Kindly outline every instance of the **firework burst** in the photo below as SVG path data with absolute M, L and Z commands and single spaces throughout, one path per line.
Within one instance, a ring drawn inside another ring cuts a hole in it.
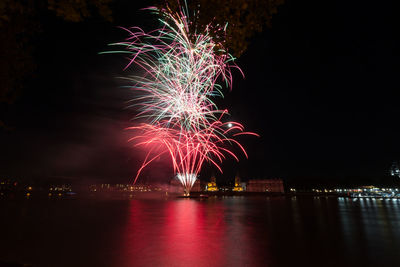
M 170 156 L 177 179 L 181 182 L 185 190 L 185 195 L 189 193 L 205 161 L 210 162 L 222 172 L 220 165 L 227 154 L 238 160 L 238 158 L 230 148 L 232 144 L 240 148 L 247 157 L 246 150 L 233 138 L 240 134 L 254 134 L 245 132 L 241 124 L 234 122 L 222 122 L 223 117 L 227 114 L 227 110 L 219 110 L 213 100 L 217 97 L 223 97 L 222 86 L 218 81 L 224 83 L 230 89 L 232 85 L 232 78 L 231 69 L 236 68 L 240 71 L 234 62 L 234 58 L 223 48 L 222 44 L 214 41 L 211 33 L 219 32 L 224 33 L 225 28 L 207 25 L 202 32 L 189 30 L 194 28 L 189 19 L 188 12 L 183 8 L 178 12 L 152 7 L 148 9 L 156 13 L 159 18 L 162 27 L 154 31 L 147 33 L 137 27 L 126 29 L 130 36 L 125 42 L 111 44 L 125 47 L 124 51 L 111 51 L 111 53 L 120 52 L 129 54 L 129 62 L 126 67 L 137 66 L 140 70 L 141 75 L 125 77 L 134 84 L 132 88 L 136 91 L 136 96 L 131 103 L 140 111 L 135 119 L 141 119 L 145 122 L 128 129 L 136 130 L 138 134 L 129 140 L 134 141 L 136 146 L 143 146 L 148 148 L 147 156 L 135 179 L 136 181 L 142 169 L 161 155 L 166 154 Z

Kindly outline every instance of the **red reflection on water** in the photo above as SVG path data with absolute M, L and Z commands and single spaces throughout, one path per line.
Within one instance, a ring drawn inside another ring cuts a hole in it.
M 224 213 L 222 205 L 214 203 L 211 207 L 205 203 L 188 199 L 173 201 L 143 201 L 135 200 L 131 202 L 129 219 L 125 227 L 123 245 L 118 266 L 225 266 L 225 255 L 226 257 L 225 238 L 226 232 L 224 220 Z
M 225 234 L 225 229 L 223 209 L 219 206 L 207 207 L 207 204 L 187 199 L 177 202 L 169 202 L 165 211 L 167 216 L 166 224 L 164 230 L 164 234 L 166 239 L 163 257 L 165 265 L 172 266 L 186 266 L 189 264 L 197 266 L 224 266 L 224 239 L 222 238 Z

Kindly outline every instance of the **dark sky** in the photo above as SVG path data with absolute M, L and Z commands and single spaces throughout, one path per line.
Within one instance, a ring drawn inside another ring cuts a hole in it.
M 221 101 L 221 107 L 230 109 L 233 120 L 243 122 L 247 129 L 259 133 L 261 138 L 245 137 L 241 139 L 249 154 L 249 159 L 242 158 L 240 164 L 229 160 L 223 165 L 225 173 L 217 178 L 229 182 L 237 172 L 244 178 L 279 177 L 293 181 L 300 181 L 311 178 L 323 181 L 375 177 L 384 177 L 393 160 L 400 160 L 399 85 L 395 69 L 399 61 L 396 51 L 398 44 L 398 31 L 395 27 L 395 8 L 391 2 L 367 3 L 363 1 L 342 2 L 332 1 L 286 1 L 272 21 L 273 27 L 253 37 L 248 50 L 236 61 L 247 77 L 235 76 L 233 92 L 226 92 L 226 101 Z M 133 4 L 128 1 L 117 1 L 114 24 L 95 19 L 74 25 L 50 17 L 44 25 L 44 33 L 38 37 L 36 55 L 37 73 L 33 82 L 29 84 L 16 104 L 2 109 L 6 123 L 14 128 L 10 131 L 0 130 L 0 173 L 17 177 L 67 177 L 78 180 L 104 180 L 128 182 L 134 176 L 143 156 L 143 151 L 133 150 L 126 141 L 131 134 L 123 129 L 130 125 L 135 112 L 125 108 L 132 94 L 117 77 L 125 74 L 122 70 L 127 61 L 119 55 L 97 55 L 108 48 L 106 44 L 122 40 L 127 35 L 116 26 L 139 26 L 148 27 L 156 20 L 138 8 L 147 7 L 147 3 Z M 144 179 L 166 180 L 172 173 L 168 163 L 161 159 L 143 173 Z M 208 179 L 211 169 L 206 167 L 201 178 Z

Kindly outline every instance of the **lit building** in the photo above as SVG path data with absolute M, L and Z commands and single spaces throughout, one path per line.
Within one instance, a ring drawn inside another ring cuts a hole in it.
M 398 162 L 393 162 L 393 164 L 391 166 L 390 171 L 390 175 L 392 176 L 399 177 L 400 179 L 400 170 Z
M 240 182 L 240 177 L 237 175 L 235 178 L 235 184 L 233 190 L 234 191 L 236 192 L 240 192 L 244 191 L 243 188 L 242 184 Z
M 214 175 L 213 177 L 212 175 L 211 180 L 207 185 L 206 188 L 207 191 L 211 191 L 212 192 L 217 191 L 219 190 L 216 183 L 216 179 Z
M 284 188 L 282 179 L 267 179 L 257 180 L 253 179 L 255 180 L 250 180 L 247 184 L 247 188 L 246 188 L 248 192 L 269 192 L 280 193 L 284 193 Z

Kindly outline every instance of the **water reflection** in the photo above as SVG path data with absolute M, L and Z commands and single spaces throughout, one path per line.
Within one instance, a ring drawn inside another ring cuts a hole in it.
M 339 208 L 338 212 L 340 216 L 344 238 L 347 249 L 348 258 L 355 264 L 361 260 L 367 264 L 372 266 L 372 264 L 383 266 L 391 266 L 398 258 L 397 251 L 400 245 L 399 241 L 400 235 L 400 203 L 396 200 L 386 199 L 364 198 L 358 199 L 338 198 Z
M 211 259 L 217 264 L 222 262 L 224 258 L 223 251 L 223 236 L 225 233 L 224 212 L 221 205 L 212 205 L 209 210 L 204 203 L 185 199 L 177 202 L 169 202 L 165 210 L 167 220 L 163 230 L 166 237 L 164 244 L 165 248 L 165 252 L 162 256 L 164 263 L 170 266 L 186 266 L 190 263 L 195 263 L 201 266 L 206 266 Z
M 122 257 L 125 261 L 120 262 L 119 266 L 185 266 L 190 265 L 195 266 L 239 266 L 242 253 L 246 252 L 248 241 L 240 240 L 247 235 L 242 232 L 242 223 L 238 222 L 239 214 L 224 215 L 226 207 L 222 201 L 195 201 L 188 199 L 173 201 L 167 201 L 143 202 L 139 200 L 131 201 L 129 222 L 126 227 L 124 247 L 125 253 Z M 231 223 L 228 230 L 226 224 L 228 220 Z M 156 213 L 153 211 L 157 205 Z
M 382 262 L 389 264 L 397 258 L 398 239 L 400 235 L 400 203 L 396 201 L 388 201 L 374 199 L 356 200 L 345 198 L 327 198 L 323 197 L 307 198 L 242 198 L 209 199 L 202 201 L 187 199 L 163 201 L 151 201 L 131 200 L 129 208 L 129 217 L 124 232 L 123 252 L 120 256 L 120 261 L 115 266 L 281 266 L 301 264 L 311 266 L 357 266 L 361 265 L 368 266 Z M 375 255 L 383 257 L 378 260 Z
M 400 201 L 380 199 L 362 199 L 311 197 L 299 197 L 295 198 L 283 197 L 227 197 L 202 200 L 186 199 L 136 199 L 115 201 L 107 200 L 86 201 L 82 200 L 52 202 L 28 200 L 21 202 L 0 202 L 0 212 L 7 215 L 0 219 L 0 266 L 2 261 L 30 263 L 37 267 L 56 266 L 114 267 L 149 266 L 341 266 L 396 266 L 400 259 L 398 251 L 400 247 Z

